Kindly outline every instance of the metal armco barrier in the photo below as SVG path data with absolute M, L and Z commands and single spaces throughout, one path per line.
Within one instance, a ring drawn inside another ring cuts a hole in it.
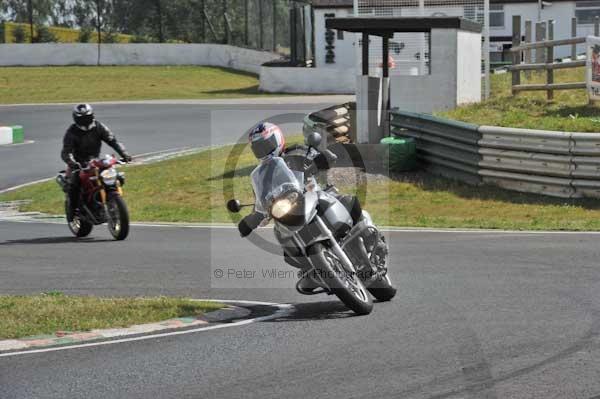
M 585 197 L 600 198 L 600 134 L 588 133 L 560 132 L 472 125 L 427 115 L 394 110 L 391 114 L 391 123 L 393 134 L 414 137 L 417 141 L 418 156 L 425 166 L 430 172 L 472 184 L 491 184 L 515 191 L 541 194 L 566 198 L 580 198 Z

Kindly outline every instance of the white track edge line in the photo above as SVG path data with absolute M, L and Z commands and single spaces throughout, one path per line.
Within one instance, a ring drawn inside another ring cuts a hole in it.
M 197 328 L 188 330 L 154 334 L 128 338 L 124 338 L 99 342 L 92 342 L 85 344 L 81 344 L 48 348 L 29 350 L 0 354 L 0 358 L 4 358 L 34 354 L 53 352 L 101 346 L 140 341 L 182 335 L 231 327 L 236 327 L 263 321 L 274 319 L 288 315 L 293 307 L 291 304 L 283 304 L 257 301 L 237 300 L 224 300 L 212 299 L 210 300 L 196 299 L 193 301 L 205 301 L 227 303 L 235 303 L 253 305 L 273 306 L 279 309 L 272 314 L 250 319 L 245 319 L 237 322 Z
M 458 229 L 442 228 L 438 229 L 432 228 L 425 228 L 387 227 L 388 226 L 378 229 L 382 232 L 391 233 L 411 233 L 460 234 L 473 234 L 508 235 L 600 235 L 600 231 L 553 231 L 519 230 L 508 230 Z M 154 223 L 132 222 L 131 227 L 166 228 L 211 229 L 237 229 L 237 226 L 233 224 L 208 224 L 164 223 Z M 2 222 L 40 224 L 64 224 L 59 215 L 51 219 L 36 219 L 32 218 L 22 219 L 14 219 L 8 218 L 0 220 Z M 269 229 L 272 227 L 268 226 L 259 229 Z

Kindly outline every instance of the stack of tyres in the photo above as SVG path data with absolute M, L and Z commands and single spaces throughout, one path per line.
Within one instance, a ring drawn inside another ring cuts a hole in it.
M 383 159 L 384 167 L 391 172 L 395 172 L 396 173 L 414 170 L 417 165 L 416 142 L 413 138 L 407 137 L 390 136 L 382 139 L 380 143 L 382 144 L 384 148 Z

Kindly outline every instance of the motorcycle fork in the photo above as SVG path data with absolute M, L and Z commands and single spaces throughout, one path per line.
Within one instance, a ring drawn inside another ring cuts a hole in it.
M 337 241 L 330 230 L 320 217 L 321 216 L 316 215 L 315 220 L 321 231 L 327 235 L 331 244 L 331 248 L 336 256 L 338 257 L 347 271 L 352 273 L 356 273 L 356 270 L 352 262 Z

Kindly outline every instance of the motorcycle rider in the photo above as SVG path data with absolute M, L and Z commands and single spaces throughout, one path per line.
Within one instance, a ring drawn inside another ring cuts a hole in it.
M 95 119 L 93 108 L 88 104 L 79 104 L 74 107 L 72 114 L 74 123 L 67 129 L 63 139 L 63 147 L 61 153 L 62 160 L 68 165 L 69 187 L 68 193 L 70 206 L 68 210 L 68 219 L 72 220 L 74 215 L 78 208 L 79 204 L 79 193 L 80 187 L 79 172 L 83 165 L 91 159 L 99 157 L 102 144 L 103 141 L 113 148 L 121 157 L 125 162 L 131 162 L 132 158 L 126 150 L 123 144 L 119 143 L 108 127 Z
M 273 168 L 268 165 L 272 162 L 282 162 L 281 157 L 286 154 L 285 141 L 282 131 L 277 125 L 267 122 L 256 125 L 249 133 L 249 141 L 253 153 L 260 163 L 251 174 L 251 181 L 262 180 L 272 178 L 271 172 Z M 239 222 L 238 229 L 242 237 L 248 236 L 255 229 L 268 220 L 268 210 L 264 209 L 261 201 L 262 193 L 255 193 L 256 198 L 254 211 Z M 301 269 L 301 280 L 298 286 L 307 292 L 315 290 L 320 285 L 306 271 L 310 266 L 301 262 L 304 258 L 297 259 L 289 257 L 284 251 L 284 261 L 293 267 Z M 357 197 L 348 195 L 334 195 L 347 209 L 351 216 L 354 224 L 358 223 L 362 214 L 362 208 Z M 321 154 L 313 160 L 319 170 L 328 168 L 328 158 Z M 304 182 L 298 182 L 301 188 Z M 295 147 L 290 150 L 299 148 Z

